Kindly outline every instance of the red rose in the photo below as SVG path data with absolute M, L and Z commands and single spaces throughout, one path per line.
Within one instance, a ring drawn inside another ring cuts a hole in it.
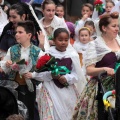
M 45 55 L 41 57 L 40 56 L 40 60 L 39 58 L 37 62 L 36 68 L 39 69 L 45 65 L 51 58 L 50 56 L 46 54 L 47 55 Z
M 103 3 L 101 0 L 96 0 L 94 3 L 94 5 L 99 5 Z

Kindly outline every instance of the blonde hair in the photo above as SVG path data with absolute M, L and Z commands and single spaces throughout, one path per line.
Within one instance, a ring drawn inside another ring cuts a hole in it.
M 84 30 L 87 30 L 89 33 L 90 36 L 90 29 L 87 27 L 82 27 L 81 29 L 80 27 L 79 34 L 80 36 L 80 32 Z

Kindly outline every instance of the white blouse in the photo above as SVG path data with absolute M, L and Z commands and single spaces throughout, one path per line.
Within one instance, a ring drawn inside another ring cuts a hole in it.
M 8 50 L 8 51 L 6 55 L 2 61 L 0 63 L 1 63 L 1 67 L 5 73 L 6 73 L 10 72 L 10 68 L 6 67 L 6 62 L 7 60 L 11 60 L 11 56 L 10 52 L 11 46 Z M 20 59 L 25 59 L 25 61 L 28 61 L 29 59 L 30 50 L 30 46 L 29 46 L 26 48 L 25 49 L 22 45 L 21 48 L 21 55 Z M 40 50 L 40 52 L 38 56 L 38 58 L 44 54 L 42 50 Z

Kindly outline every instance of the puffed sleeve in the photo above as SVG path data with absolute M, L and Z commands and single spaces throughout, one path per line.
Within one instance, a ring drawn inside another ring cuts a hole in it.
M 10 68 L 6 67 L 6 62 L 7 60 L 11 60 L 10 52 L 10 48 L 9 48 L 7 53 L 3 60 L 0 62 L 1 63 L 1 67 L 2 69 L 5 73 L 9 73 L 10 72 Z
M 43 81 L 51 81 L 52 79 L 51 72 L 49 71 L 44 71 L 46 72 L 36 73 L 38 72 L 33 72 L 32 74 L 32 78 L 36 79 L 34 80 Z

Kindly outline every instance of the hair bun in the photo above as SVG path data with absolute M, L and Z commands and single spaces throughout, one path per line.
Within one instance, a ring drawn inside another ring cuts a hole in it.
M 118 12 L 114 12 L 109 15 L 113 18 L 118 18 L 119 17 L 119 13 Z

